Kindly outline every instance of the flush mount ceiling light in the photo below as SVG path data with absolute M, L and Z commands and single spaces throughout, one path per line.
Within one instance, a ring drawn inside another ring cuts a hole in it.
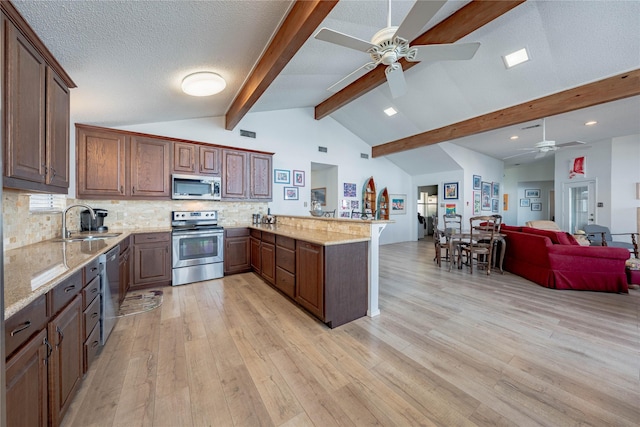
M 507 69 L 511 68 L 517 65 L 527 61 L 530 59 L 527 51 L 525 47 L 521 49 L 507 55 L 503 56 L 504 63 Z
M 393 116 L 393 115 L 397 114 L 397 112 L 393 107 L 389 107 L 384 110 L 384 113 L 389 116 Z
M 589 121 L 584 124 L 587 126 L 592 126 L 598 123 L 596 122 L 598 121 L 591 120 L 593 121 Z
M 519 137 L 520 136 L 514 135 L 510 137 L 510 140 L 517 140 Z
M 187 94 L 193 96 L 210 96 L 221 92 L 226 86 L 226 81 L 218 74 L 211 72 L 196 72 L 185 77 L 182 82 L 182 90 Z

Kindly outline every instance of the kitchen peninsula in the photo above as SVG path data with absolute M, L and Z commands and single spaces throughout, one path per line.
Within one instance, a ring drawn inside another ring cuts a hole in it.
M 280 215 L 275 224 L 255 224 L 250 226 L 250 268 L 267 282 L 295 301 L 332 328 L 366 315 L 373 316 L 378 315 L 378 257 L 379 235 L 389 221 L 338 219 Z

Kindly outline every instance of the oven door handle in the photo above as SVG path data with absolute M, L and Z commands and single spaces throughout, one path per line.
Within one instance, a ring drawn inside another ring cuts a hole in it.
M 198 230 L 191 230 L 189 231 L 174 231 L 172 236 L 179 237 L 202 237 L 219 236 L 223 236 L 224 232 L 221 230 L 210 231 Z

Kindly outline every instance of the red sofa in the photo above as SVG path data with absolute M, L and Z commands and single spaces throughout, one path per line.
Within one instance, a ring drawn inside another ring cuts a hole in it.
M 506 246 L 504 269 L 548 288 L 628 293 L 628 287 L 625 272 L 625 261 L 630 257 L 628 249 L 609 247 L 580 246 L 571 234 L 564 232 L 538 229 L 527 227 L 518 227 L 503 225 L 500 232 L 505 234 Z

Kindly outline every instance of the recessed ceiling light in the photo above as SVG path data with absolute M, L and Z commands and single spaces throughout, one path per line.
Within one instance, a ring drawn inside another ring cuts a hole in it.
M 384 110 L 384 113 L 389 116 L 393 116 L 393 115 L 397 114 L 397 112 L 393 107 L 389 107 Z
M 510 140 L 517 140 L 519 137 L 516 135 L 514 135 L 510 137 Z
M 523 48 L 519 50 L 504 56 L 503 58 L 506 68 L 510 68 L 527 61 L 530 59 L 526 48 Z
M 188 75 L 182 80 L 182 89 L 186 94 L 194 96 L 210 96 L 221 92 L 226 86 L 226 81 L 218 74 L 211 72 L 199 72 Z
M 592 121 L 594 120 L 590 121 L 589 121 L 584 124 L 587 126 L 592 126 L 598 123 L 596 122 L 598 121 Z

